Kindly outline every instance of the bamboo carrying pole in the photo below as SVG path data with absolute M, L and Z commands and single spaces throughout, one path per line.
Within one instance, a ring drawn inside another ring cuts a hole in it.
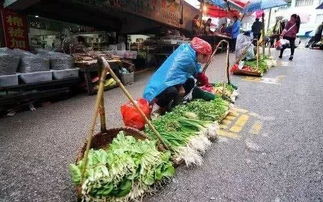
M 104 100 L 104 96 L 101 96 L 101 100 L 99 109 L 100 119 L 101 128 L 101 132 L 105 132 L 106 130 L 106 120 L 105 111 Z
M 258 70 L 259 68 L 259 42 L 257 39 L 257 46 L 256 51 L 257 53 L 256 54 L 257 68 Z
M 81 182 L 83 181 L 85 172 L 87 167 L 88 159 L 88 155 L 92 141 L 92 139 L 94 132 L 97 119 L 100 109 L 101 106 L 103 109 L 101 107 L 101 111 L 102 110 L 104 110 L 104 106 L 103 99 L 104 85 L 104 81 L 106 77 L 108 70 L 107 68 L 103 67 L 102 72 L 100 79 L 100 82 L 96 99 L 93 117 L 92 116 L 92 121 L 90 129 L 88 134 L 87 141 L 86 149 L 84 155 L 84 162 L 83 169 L 81 175 Z M 102 116 L 101 115 L 101 124 L 103 120 Z M 105 115 L 104 117 L 104 122 L 105 120 Z M 101 125 L 101 129 L 102 131 L 102 127 Z
M 262 49 L 263 57 L 265 57 L 265 48 L 266 44 L 265 39 L 266 41 L 265 30 L 265 26 L 264 13 L 262 16 L 263 27 L 262 30 L 262 42 L 263 44 Z
M 230 64 L 228 63 L 230 63 L 229 58 L 230 51 L 229 48 L 229 44 L 227 41 L 223 42 L 227 44 L 226 59 L 226 69 L 227 83 L 230 85 L 231 84 L 229 74 L 229 68 Z M 223 81 L 223 88 L 222 95 L 224 98 L 225 94 L 225 85 Z
M 226 41 L 225 42 L 227 46 L 226 57 L 226 69 L 227 83 L 230 85 L 231 84 L 229 71 L 230 65 L 230 59 L 229 55 L 230 57 L 229 43 L 230 42 Z
M 155 134 L 159 140 L 167 150 L 171 150 L 171 149 L 165 142 L 162 138 L 158 131 L 155 128 L 147 117 L 144 113 L 140 108 L 136 102 L 132 97 L 125 87 L 119 79 L 115 74 L 108 63 L 105 58 L 102 57 L 100 58 L 103 64 L 104 68 L 107 68 L 113 78 L 117 83 L 120 87 L 127 97 L 139 112 L 146 122 L 151 129 Z
M 268 21 L 267 28 L 267 32 L 268 32 L 270 25 L 271 18 L 272 12 L 272 8 L 270 8 L 269 13 Z M 269 46 L 268 51 L 270 57 L 271 55 L 271 44 L 269 44 Z
M 228 41 L 223 39 L 223 40 L 220 41 L 217 45 L 215 49 L 210 57 L 208 61 L 204 67 L 202 71 L 204 73 L 205 73 L 207 69 L 212 61 L 212 60 L 216 53 L 222 43 L 226 43 L 229 44 Z
M 239 58 L 237 58 L 234 64 L 239 64 L 239 63 L 246 55 L 248 51 L 248 50 L 252 44 L 252 43 L 248 45 L 243 51 Z

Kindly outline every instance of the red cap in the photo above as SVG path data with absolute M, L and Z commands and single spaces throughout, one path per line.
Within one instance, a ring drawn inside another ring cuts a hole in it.
M 205 55 L 211 55 L 212 53 L 212 49 L 211 45 L 207 42 L 197 37 L 194 37 L 192 41 L 191 40 L 191 45 L 194 50 L 198 53 Z

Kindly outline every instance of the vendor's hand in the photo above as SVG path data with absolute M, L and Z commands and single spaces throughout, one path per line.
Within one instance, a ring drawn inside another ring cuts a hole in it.
M 185 90 L 183 86 L 179 86 L 178 91 L 179 94 L 182 98 L 185 94 Z
M 208 85 L 209 85 L 208 77 L 207 77 L 205 73 L 198 73 L 196 77 L 198 81 L 201 86 Z

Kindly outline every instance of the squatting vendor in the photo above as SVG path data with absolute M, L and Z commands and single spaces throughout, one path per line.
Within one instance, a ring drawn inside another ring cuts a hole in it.
M 202 69 L 201 65 L 208 61 L 212 52 L 212 48 L 209 43 L 197 37 L 196 37 L 189 43 L 180 45 L 166 60 L 157 71 L 153 74 L 144 91 L 143 97 L 150 102 L 152 106 L 155 102 L 160 107 L 159 112 L 161 114 L 169 110 L 173 107 L 179 104 L 180 100 L 190 92 L 195 85 L 195 81 L 194 78 L 197 78 L 200 82 L 204 82 L 208 80 L 205 74 L 201 73 Z

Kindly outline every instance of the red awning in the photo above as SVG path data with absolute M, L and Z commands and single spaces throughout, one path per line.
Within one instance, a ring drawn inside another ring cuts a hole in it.
M 241 0 L 229 0 L 229 1 L 238 5 L 243 8 L 245 7 L 248 2 L 249 1 Z
M 240 13 L 238 11 L 234 10 L 232 10 L 228 11 L 216 6 L 208 6 L 207 12 L 207 16 L 208 15 L 212 17 L 220 18 L 225 17 L 232 18 L 234 16 L 240 16 Z

